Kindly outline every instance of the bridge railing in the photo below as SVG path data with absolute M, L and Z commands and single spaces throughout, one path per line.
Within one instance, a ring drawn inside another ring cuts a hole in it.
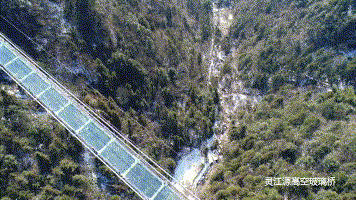
M 78 99 L 69 91 L 38 65 L 25 53 L 10 41 L 7 37 L 0 33 L 0 67 L 4 71 L 34 99 L 42 106 L 76 138 L 119 177 L 124 182 L 138 194 L 142 199 L 159 200 L 197 199 L 194 195 L 176 182 L 172 181 L 158 171 L 145 160 L 146 156 L 119 132 L 98 115 L 90 108 Z

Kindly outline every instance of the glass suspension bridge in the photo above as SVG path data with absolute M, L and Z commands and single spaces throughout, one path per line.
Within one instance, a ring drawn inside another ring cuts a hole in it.
M 160 173 L 147 160 L 144 154 L 126 140 L 125 137 L 103 119 L 97 115 L 86 105 L 77 98 L 61 84 L 57 81 L 24 52 L 15 45 L 4 35 L 0 32 L 0 68 L 7 74 L 36 101 L 42 106 L 77 139 L 108 167 L 124 182 L 143 199 L 148 200 L 199 200 L 191 192 Z

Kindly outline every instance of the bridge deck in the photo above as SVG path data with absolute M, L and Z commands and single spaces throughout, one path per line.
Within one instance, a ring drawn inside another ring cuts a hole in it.
M 135 191 L 138 195 L 144 199 L 157 200 L 172 200 L 189 199 L 194 198 L 184 195 L 181 188 L 178 190 L 174 184 L 162 175 L 153 167 L 146 162 L 144 158 L 124 142 L 122 138 L 118 137 L 118 133 L 114 134 L 112 130 L 91 114 L 93 112 L 81 102 L 52 77 L 39 66 L 28 56 L 13 44 L 10 40 L 0 33 L 0 67 L 32 97 L 39 103 L 55 118 L 71 132 L 71 134 L 75 137 L 116 174 L 120 178 Z

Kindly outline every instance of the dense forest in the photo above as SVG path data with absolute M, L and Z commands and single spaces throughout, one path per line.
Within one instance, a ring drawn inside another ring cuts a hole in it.
M 48 12 L 53 8 L 34 1 L 29 4 L 14 1 L 10 4 L 3 3 L 2 10 L 12 22 L 37 41 L 37 45 L 28 51 L 33 56 L 67 86 L 75 91 L 80 98 L 91 106 L 118 128 L 128 135 L 130 139 L 140 146 L 152 157 L 159 161 L 165 162 L 167 157 L 174 158 L 175 154 L 185 145 L 193 145 L 199 143 L 202 139 L 212 135 L 212 125 L 215 119 L 215 113 L 218 103 L 217 91 L 208 87 L 203 73 L 205 65 L 201 51 L 210 35 L 209 16 L 211 12 L 211 2 L 205 1 L 171 2 L 167 1 L 163 4 L 153 1 L 149 2 L 129 1 L 103 1 L 99 2 L 84 0 L 78 1 L 64 1 L 63 6 L 63 17 L 71 28 L 66 29 L 64 36 L 60 25 L 56 26 L 56 21 L 51 23 L 52 18 L 43 19 L 43 13 Z M 46 54 L 45 51 L 60 58 L 60 64 Z M 12 28 L 1 30 L 6 33 L 17 32 Z M 21 45 L 21 41 L 13 40 Z M 47 1 L 48 4 L 56 2 Z
M 212 3 L 208 1 L 153 1 L 145 2 L 133 0 L 129 1 L 98 1 L 88 0 L 66 1 L 34 1 L 1 1 L 1 15 L 5 17 L 1 19 L 1 31 L 33 57 L 48 71 L 69 88 L 81 99 L 128 137 L 138 147 L 170 173 L 174 170 L 178 153 L 183 147 L 199 145 L 201 141 L 213 134 L 213 124 L 216 118 L 219 101 L 217 90 L 208 86 L 205 73 L 207 63 L 204 59 L 204 53 L 212 33 L 210 18 L 212 14 Z M 112 177 L 115 183 L 110 187 L 112 193 L 125 192 L 127 188 L 120 185 L 118 180 Z M 25 36 L 10 24 L 16 26 L 28 36 Z M 122 195 L 122 198 L 132 199 L 136 197 Z M 35 42 L 29 42 L 29 37 Z M 104 168 L 102 173 L 108 173 Z
M 248 102 L 238 105 L 238 112 L 231 114 L 226 141 L 217 145 L 221 152 L 219 163 L 213 166 L 204 183 L 196 189 L 202 199 L 354 199 L 356 190 L 355 169 L 356 156 L 355 115 L 356 98 L 355 93 L 356 57 L 346 53 L 356 50 L 356 2 L 351 0 L 181 0 L 61 0 L 26 0 L 0 0 L 0 26 L 0 30 L 9 37 L 80 98 L 106 119 L 171 174 L 175 170 L 178 153 L 186 146 L 197 146 L 215 133 L 213 125 L 219 118 L 223 118 L 219 84 L 223 84 L 226 91 L 236 83 L 242 83 L 243 90 L 256 93 L 263 97 L 261 101 L 255 104 Z M 108 199 L 111 194 L 111 199 L 139 199 L 97 160 L 95 169 L 112 181 L 107 184 L 110 195 L 98 188 L 94 181 L 88 179 L 88 169 L 82 166 L 84 149 L 53 119 L 43 114 L 38 105 L 29 100 L 20 100 L 4 90 L 1 94 L 1 173 L 1 198 L 22 199 L 38 198 L 43 199 Z M 335 184 L 327 187 L 299 186 L 265 186 L 265 177 L 335 177 Z M 209 84 L 210 48 L 213 40 L 221 48 L 225 57 L 220 68 L 221 73 L 216 84 Z M 226 35 L 213 22 L 214 11 L 213 2 L 217 8 L 228 8 L 234 17 Z M 19 27 L 27 36 L 22 34 L 10 24 Z
M 224 158 L 210 177 L 202 195 L 203 199 L 237 199 L 283 199 L 287 197 L 291 199 L 355 199 L 355 167 L 356 151 L 355 118 L 356 98 L 355 91 L 351 88 L 341 90 L 334 88 L 328 92 L 316 93 L 315 89 L 294 90 L 289 86 L 281 88 L 278 92 L 267 95 L 257 106 L 247 106 L 241 109 L 242 111 L 236 115 L 236 121 L 232 121 L 229 133 L 229 143 L 225 145 L 222 152 Z M 335 184 L 331 186 L 292 186 L 266 186 L 266 177 L 306 177 L 310 178 L 317 177 L 335 177 Z
M 286 1 L 233 1 L 234 20 L 227 38 L 225 38 L 228 42 L 223 43 L 225 52 L 231 51 L 233 41 L 238 52 L 231 62 L 237 65 L 239 77 L 243 80 L 246 87 L 256 88 L 265 92 L 271 89 L 275 89 L 284 84 L 292 84 L 296 86 L 315 85 L 318 80 L 323 81 L 331 86 L 343 83 L 355 85 L 355 72 L 354 65 L 347 56 L 343 56 L 341 52 L 356 48 L 356 36 L 354 31 L 356 27 L 355 9 L 356 5 L 354 1 L 317 1 L 297 1 L 292 0 Z
M 69 133 L 61 126 L 57 122 L 45 115 L 44 110 L 32 101 L 21 99 L 5 90 L 1 90 L 0 102 L 1 106 L 0 137 L 0 169 L 1 188 L 0 195 L 1 199 L 52 199 L 57 196 L 60 199 L 68 199 L 72 198 L 83 199 L 96 199 L 100 193 L 95 193 L 98 189 L 94 186 L 94 182 L 88 178 L 88 169 L 81 167 L 80 163 L 83 159 L 82 154 L 84 149 L 75 138 L 71 137 Z
M 316 0 L 294 1 L 235 0 L 229 3 L 234 16 L 228 35 L 223 38 L 216 36 L 220 41 L 221 47 L 227 56 L 221 69 L 223 76 L 242 82 L 245 88 L 258 91 L 264 98 L 256 105 L 248 102 L 239 106 L 238 112 L 234 113 L 228 129 L 228 141 L 222 144 L 222 160 L 213 170 L 205 184 L 201 188 L 200 194 L 203 199 L 355 199 L 355 161 L 356 157 L 355 144 L 355 66 L 356 58 L 347 52 L 355 50 L 355 22 L 355 1 L 320 1 Z M 265 183 L 267 177 L 281 178 L 290 177 L 310 178 L 325 177 L 335 177 L 335 184 L 327 186 L 293 185 L 287 186 L 283 185 L 271 186 Z

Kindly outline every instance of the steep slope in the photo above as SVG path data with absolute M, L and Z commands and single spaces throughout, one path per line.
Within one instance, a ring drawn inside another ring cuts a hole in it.
M 219 101 L 216 90 L 208 86 L 206 78 L 206 59 L 212 28 L 210 23 L 211 9 L 211 1 L 107 1 L 82 0 L 74 1 L 32 1 L 1 1 L 1 14 L 30 37 L 36 44 L 31 43 L 5 20 L 1 21 L 1 30 L 40 62 L 40 64 L 50 72 L 65 85 L 73 90 L 78 97 L 87 103 L 108 120 L 151 157 L 168 171 L 173 172 L 178 153 L 184 146 L 198 145 L 203 139 L 212 135 L 212 126 L 216 118 L 215 111 Z M 111 191 L 115 194 L 128 190 L 115 180 Z
M 355 160 L 354 142 L 355 134 L 355 92 L 353 88 L 355 83 L 354 68 L 355 59 L 352 54 L 343 53 L 353 51 L 355 35 L 350 32 L 354 24 L 355 14 L 353 1 L 248 1 L 239 0 L 228 3 L 234 11 L 232 24 L 228 35 L 220 34 L 215 35 L 216 46 L 224 51 L 223 63 L 215 66 L 216 75 L 211 77 L 212 83 L 222 88 L 220 91 L 222 110 L 220 118 L 231 119 L 226 128 L 228 136 L 221 146 L 222 158 L 209 175 L 200 191 L 202 199 L 353 199 L 355 188 L 349 184 L 354 185 L 355 171 L 353 167 Z M 248 96 L 256 92 L 262 95 L 263 99 L 255 105 L 248 101 L 244 104 L 237 98 L 225 98 L 231 96 Z M 307 184 L 297 186 L 290 181 L 292 177 L 302 178 Z M 332 180 L 329 185 L 314 180 Z M 227 110 L 225 105 L 230 102 L 231 107 Z M 226 112 L 235 109 L 235 112 Z M 283 185 L 278 185 L 279 180 Z
M 89 173 L 89 169 L 82 165 L 83 161 L 82 155 L 83 151 L 81 144 L 53 119 L 46 115 L 40 106 L 22 94 L 16 87 L 2 84 L 0 99 L 1 109 L 0 132 L 0 163 L 1 167 L 0 174 L 0 198 L 5 199 L 51 199 L 55 198 L 62 199 L 104 199 L 108 197 L 97 188 Z

